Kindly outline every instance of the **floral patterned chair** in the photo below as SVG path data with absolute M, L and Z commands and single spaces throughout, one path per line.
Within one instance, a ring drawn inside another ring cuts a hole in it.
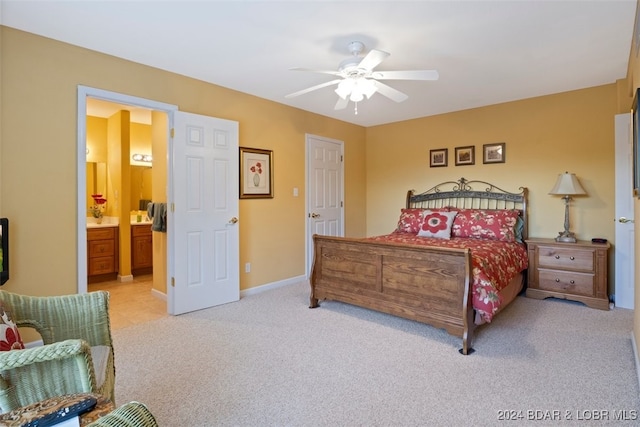
M 109 293 L 102 291 L 73 295 L 45 297 L 24 296 L 0 290 L 0 350 L 9 350 L 0 352 L 0 412 L 4 413 L 51 397 L 75 393 L 97 393 L 114 402 L 115 374 L 114 357 L 109 316 Z M 44 345 L 25 349 L 21 341 L 17 327 L 33 328 L 40 334 Z

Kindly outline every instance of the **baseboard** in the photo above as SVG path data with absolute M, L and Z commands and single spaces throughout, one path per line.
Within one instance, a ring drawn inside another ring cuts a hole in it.
M 280 287 L 294 284 L 303 281 L 307 280 L 306 276 L 299 276 L 287 279 L 258 286 L 243 290 L 240 293 L 240 298 L 245 297 L 251 295 L 257 294 L 268 290 L 275 289 Z
M 633 350 L 635 364 L 636 368 L 636 372 L 639 386 L 640 384 L 640 361 L 637 349 L 637 345 L 633 331 L 631 333 L 631 338 Z
M 132 275 L 119 275 L 118 274 L 117 279 L 119 282 L 129 282 L 133 281 L 134 276 Z
M 166 293 L 163 293 L 155 289 L 152 289 L 151 291 L 152 295 L 166 302 L 167 301 L 167 297 Z
M 287 279 L 262 285 L 244 290 L 240 292 L 240 298 L 245 297 L 251 295 L 260 293 L 269 290 L 297 283 L 307 280 L 305 276 L 298 276 L 291 278 Z M 164 301 L 167 301 L 167 294 L 161 292 L 155 289 L 152 289 L 151 292 L 154 296 Z

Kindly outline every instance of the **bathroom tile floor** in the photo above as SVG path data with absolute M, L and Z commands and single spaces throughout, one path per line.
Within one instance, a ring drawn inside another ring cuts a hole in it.
M 167 311 L 167 305 L 166 301 L 156 296 L 152 292 L 152 275 L 135 276 L 133 281 L 127 282 L 112 281 L 89 284 L 88 291 L 105 290 L 110 293 L 110 318 L 112 330 L 119 329 L 168 316 Z

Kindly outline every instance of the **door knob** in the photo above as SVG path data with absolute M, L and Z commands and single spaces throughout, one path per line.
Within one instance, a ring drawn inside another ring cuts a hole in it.
M 620 217 L 618 221 L 621 223 L 627 223 L 629 222 L 634 223 L 634 220 L 630 219 L 628 219 L 625 217 Z
M 314 213 L 312 213 L 311 216 L 311 218 L 316 218 L 320 217 L 320 214 Z
M 237 217 L 232 217 L 229 221 L 230 224 L 235 224 L 239 221 Z

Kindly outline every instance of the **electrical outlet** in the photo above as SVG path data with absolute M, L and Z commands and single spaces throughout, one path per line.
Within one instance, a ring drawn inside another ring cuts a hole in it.
M 245 266 L 245 273 L 250 273 L 251 269 L 251 265 L 250 263 L 246 263 Z

